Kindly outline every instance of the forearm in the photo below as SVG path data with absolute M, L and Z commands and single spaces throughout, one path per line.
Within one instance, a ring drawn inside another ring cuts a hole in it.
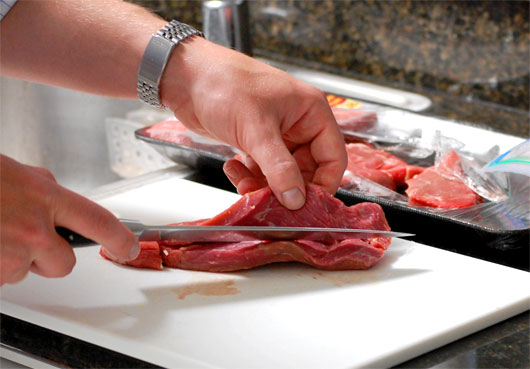
M 165 25 L 166 21 L 138 6 L 118 0 L 50 0 L 42 1 L 20 0 L 0 23 L 1 71 L 3 75 L 43 83 L 109 96 L 123 98 L 136 98 L 136 85 L 138 68 L 151 35 Z

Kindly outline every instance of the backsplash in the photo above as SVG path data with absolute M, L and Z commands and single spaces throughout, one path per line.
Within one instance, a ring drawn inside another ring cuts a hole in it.
M 431 91 L 465 100 L 497 104 L 518 110 L 524 117 L 529 109 L 530 57 L 529 1 L 331 1 L 284 1 L 260 0 L 249 2 L 252 39 L 255 55 L 293 63 L 376 83 L 414 91 Z M 202 26 L 201 1 L 135 0 L 167 19 L 175 18 L 198 27 Z

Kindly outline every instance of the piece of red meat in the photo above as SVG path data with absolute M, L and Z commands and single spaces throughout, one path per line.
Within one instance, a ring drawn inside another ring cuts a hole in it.
M 481 202 L 481 198 L 459 179 L 455 174 L 461 171 L 458 154 L 453 150 L 443 157 L 439 164 L 426 169 L 420 174 L 407 181 L 408 187 L 405 191 L 409 198 L 410 205 L 425 205 L 433 207 L 450 209 L 467 207 Z
M 191 138 L 188 135 L 184 134 L 188 129 L 178 120 L 174 119 L 170 119 L 168 120 L 159 122 L 149 127 L 146 131 L 149 137 L 164 141 L 187 146 L 191 145 L 193 142 Z
M 341 182 L 341 187 L 349 188 L 350 181 L 348 171 L 354 175 L 360 177 L 366 178 L 387 188 L 394 191 L 396 190 L 396 186 L 390 174 L 380 170 L 367 168 L 357 165 L 352 165 L 348 164 L 347 170 L 344 175 Z
M 358 131 L 365 131 L 372 128 L 376 125 L 378 121 L 377 116 L 375 112 L 368 112 L 360 110 L 346 109 L 331 107 L 332 111 L 337 123 L 341 128 L 345 130 Z
M 385 151 L 375 149 L 370 145 L 362 143 L 347 143 L 346 148 L 348 156 L 348 165 L 347 170 L 357 175 L 364 177 L 382 185 L 394 191 L 397 186 L 404 186 L 407 175 L 413 173 L 408 170 L 417 171 L 416 167 L 412 168 L 403 160 Z
M 275 262 L 301 262 L 317 268 L 329 270 L 366 269 L 377 263 L 383 256 L 391 241 L 389 237 L 374 237 L 365 239 L 332 240 L 327 243 L 303 240 L 287 241 L 270 241 L 266 240 L 202 244 L 178 245 L 167 242 L 155 243 L 160 247 L 158 255 L 150 255 L 151 260 L 143 264 L 137 260 L 148 259 L 143 255 L 145 246 L 142 242 L 139 258 L 125 264 L 133 266 L 150 268 L 154 265 L 159 266 L 161 257 L 163 265 L 177 268 L 217 272 L 222 272 L 248 269 Z M 390 230 L 381 207 L 374 203 L 362 203 L 348 207 L 319 186 L 308 185 L 306 203 L 301 209 L 293 211 L 283 207 L 276 199 L 268 187 L 245 195 L 228 209 L 212 218 L 191 223 L 198 225 L 236 225 L 333 227 Z M 102 256 L 112 259 L 111 255 L 102 250 Z
M 220 143 L 206 141 L 204 142 L 196 141 L 189 130 L 177 119 L 171 119 L 159 122 L 151 126 L 146 130 L 146 134 L 150 137 L 159 140 L 179 145 L 211 152 L 230 158 L 234 156 L 235 152 L 233 148 L 227 145 Z

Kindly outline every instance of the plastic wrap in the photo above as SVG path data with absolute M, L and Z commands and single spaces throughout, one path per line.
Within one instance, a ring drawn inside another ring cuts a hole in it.
M 505 172 L 521 174 L 530 177 L 530 138 L 490 161 L 487 165 L 482 168 L 484 172 L 492 173 L 499 172 Z
M 517 174 L 502 172 L 495 172 L 489 173 L 480 169 L 486 163 L 498 154 L 499 150 L 498 146 L 494 146 L 483 153 L 471 153 L 465 150 L 465 144 L 456 139 L 438 134 L 433 141 L 432 146 L 436 154 L 433 166 L 444 166 L 443 158 L 452 151 L 458 154 L 458 165 L 452 168 L 444 167 L 440 173 L 449 179 L 461 181 L 475 193 L 480 196 L 481 203 L 456 209 L 444 209 L 411 203 L 410 199 L 399 193 L 365 179 L 361 181 L 350 173 L 344 175 L 352 183 L 344 183 L 340 186 L 344 189 L 384 199 L 389 199 L 397 203 L 449 218 L 453 220 L 457 220 L 487 228 L 503 230 L 524 230 L 530 228 L 530 187 L 528 179 L 524 180 L 519 179 Z M 515 155 L 521 155 L 521 144 L 513 151 Z

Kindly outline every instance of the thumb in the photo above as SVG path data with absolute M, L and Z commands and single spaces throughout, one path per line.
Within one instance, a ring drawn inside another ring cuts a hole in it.
M 306 192 L 303 177 L 296 161 L 287 148 L 281 137 L 280 132 L 275 129 L 272 130 L 268 129 L 258 130 L 252 131 L 252 137 L 248 142 L 249 148 L 243 148 L 258 165 L 266 178 L 271 189 L 280 203 L 287 208 L 293 210 L 299 209 L 304 205 Z M 262 125 L 262 127 L 276 127 L 272 124 L 270 125 Z

